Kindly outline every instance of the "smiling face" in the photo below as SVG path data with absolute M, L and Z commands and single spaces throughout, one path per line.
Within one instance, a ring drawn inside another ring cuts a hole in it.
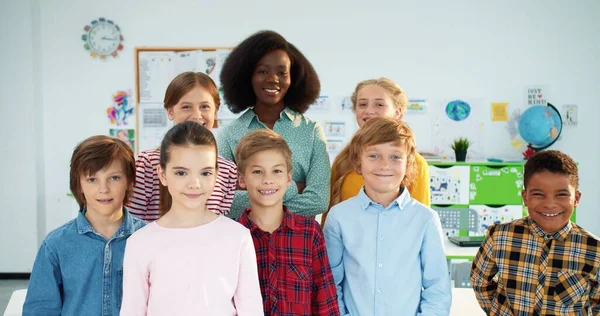
M 360 157 L 360 166 L 358 168 L 364 179 L 365 185 L 365 193 L 374 201 L 384 205 L 399 196 L 400 192 L 400 185 L 406 174 L 407 162 L 407 155 L 406 150 L 396 144 L 390 142 L 381 144 L 366 146 Z
M 360 128 L 370 119 L 376 117 L 389 117 L 400 118 L 400 110 L 394 108 L 394 103 L 385 89 L 376 84 L 370 84 L 363 87 L 358 91 L 355 112 L 357 122 Z
M 119 212 L 122 212 L 123 204 L 128 188 L 128 183 L 125 171 L 124 163 L 120 160 L 116 160 L 107 167 L 91 175 L 80 175 L 81 189 L 85 198 L 87 213 L 109 217 Z
M 187 121 L 196 121 L 208 129 L 213 129 L 216 111 L 215 103 L 211 93 L 201 86 L 197 85 L 188 92 L 173 106 L 167 109 L 168 118 L 178 124 Z
M 291 182 L 291 172 L 287 166 L 286 159 L 280 151 L 276 150 L 266 150 L 255 153 L 248 158 L 244 172 L 239 177 L 240 186 L 247 189 L 248 195 L 252 208 L 264 208 L 277 207 L 282 205 L 284 193 Z
M 200 211 L 204 209 L 207 200 L 213 191 L 216 179 L 216 155 L 215 148 L 210 146 L 193 146 L 173 146 L 170 148 L 169 157 L 164 170 L 159 166 L 158 171 L 159 177 L 162 185 L 167 186 L 172 199 L 172 204 L 171 209 L 182 210 Z
M 291 66 L 291 61 L 287 53 L 282 50 L 276 50 L 268 53 L 260 59 L 252 76 L 252 84 L 253 90 L 256 96 L 256 106 L 279 106 L 284 107 L 283 99 L 289 88 L 291 83 L 291 76 L 290 72 Z
M 529 179 L 526 185 L 526 189 L 522 191 L 522 198 L 532 220 L 544 230 L 547 234 L 551 234 L 561 229 L 568 223 L 573 212 L 574 208 L 578 206 L 581 194 L 572 184 L 568 175 L 548 171 L 544 170 L 533 174 Z

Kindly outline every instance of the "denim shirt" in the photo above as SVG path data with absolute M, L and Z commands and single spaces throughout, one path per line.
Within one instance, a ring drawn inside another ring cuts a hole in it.
M 86 210 L 80 211 L 77 218 L 50 232 L 41 245 L 34 263 L 22 315 L 26 316 L 33 315 L 61 315 L 65 316 L 74 315 L 80 316 L 91 315 L 119 315 L 122 297 L 123 258 L 127 238 L 134 232 L 145 225 L 143 221 L 133 216 L 124 208 L 123 222 L 118 230 L 109 240 L 95 232 L 84 215 Z

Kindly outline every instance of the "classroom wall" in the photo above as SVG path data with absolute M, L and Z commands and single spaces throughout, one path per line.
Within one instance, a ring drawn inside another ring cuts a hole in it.
M 0 224 L 0 272 L 29 272 L 41 236 L 74 217 L 76 210 L 73 198 L 67 196 L 69 161 L 73 149 L 79 141 L 91 135 L 108 133 L 105 111 L 111 104 L 111 95 L 118 90 L 134 88 L 134 46 L 232 46 L 256 30 L 270 28 L 282 33 L 311 59 L 321 78 L 323 92 L 330 94 L 350 94 L 357 81 L 371 77 L 388 76 L 400 83 L 410 96 L 430 98 L 431 102 L 463 95 L 492 101 L 506 101 L 516 105 L 522 103 L 524 85 L 546 84 L 551 88 L 553 104 L 579 104 L 579 126 L 565 131 L 561 141 L 553 147 L 570 153 L 580 163 L 583 197 L 577 220 L 596 234 L 600 234 L 600 214 L 595 210 L 600 201 L 600 189 L 594 181 L 600 174 L 600 142 L 596 126 L 600 111 L 596 103 L 600 98 L 600 61 L 597 57 L 600 46 L 600 2 L 593 0 L 570 2 L 555 0 L 484 2 L 472 0 L 371 3 L 327 2 L 307 0 L 301 8 L 276 1 L 235 1 L 147 0 L 143 4 L 131 1 L 14 0 L 1 2 L 2 29 L 11 29 L 0 37 L 3 44 L 0 78 L 1 126 L 5 138 L 2 218 Z M 105 61 L 94 60 L 84 51 L 81 36 L 85 25 L 101 16 L 114 20 L 122 28 L 125 48 L 118 58 Z M 486 155 L 517 156 L 508 143 L 505 124 L 488 124 L 485 131 Z M 165 16 L 165 5 L 172 6 L 171 14 Z M 489 103 L 482 109 L 489 112 Z

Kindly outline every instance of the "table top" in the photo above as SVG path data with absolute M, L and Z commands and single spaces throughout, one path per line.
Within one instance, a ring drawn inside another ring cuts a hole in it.
M 451 242 L 445 236 L 444 246 L 447 257 L 467 258 L 471 258 L 474 257 L 479 249 L 479 247 L 461 247 Z

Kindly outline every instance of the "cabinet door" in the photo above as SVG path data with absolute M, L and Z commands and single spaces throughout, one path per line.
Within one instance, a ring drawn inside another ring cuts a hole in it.
M 522 205 L 521 191 L 523 187 L 523 165 L 472 165 L 470 172 L 469 197 L 469 204 L 490 205 Z
M 505 223 L 521 218 L 527 215 L 524 206 L 520 205 L 470 205 L 470 209 L 475 210 L 478 218 L 477 223 L 477 230 L 468 232 L 470 236 L 485 236 L 486 233 L 489 226 L 496 224 Z
M 435 166 L 429 165 L 430 175 L 430 184 L 431 204 L 444 205 L 460 204 L 465 205 L 469 205 L 469 182 L 470 166 Z

